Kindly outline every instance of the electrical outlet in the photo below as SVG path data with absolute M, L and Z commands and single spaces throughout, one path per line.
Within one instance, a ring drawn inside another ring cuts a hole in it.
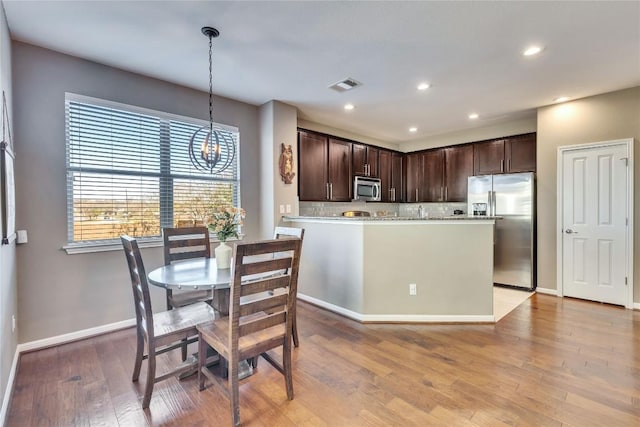
M 417 296 L 417 286 L 415 283 L 411 283 L 410 285 L 409 283 L 409 295 L 415 296 L 416 294 Z
M 279 207 L 279 210 L 281 214 L 284 214 L 285 212 L 285 206 L 281 204 Z
M 12 333 L 15 332 L 16 326 L 16 320 L 15 315 L 12 315 Z
M 286 207 L 286 213 L 291 213 L 292 211 L 291 205 L 289 204 L 287 204 Z

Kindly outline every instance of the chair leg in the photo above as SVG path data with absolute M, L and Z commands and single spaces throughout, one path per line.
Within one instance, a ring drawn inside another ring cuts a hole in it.
M 173 308 L 171 304 L 172 292 L 172 290 L 170 289 L 166 289 L 166 309 L 168 310 L 172 310 Z
M 145 386 L 145 390 L 142 405 L 142 409 L 147 409 L 149 406 L 154 385 L 155 381 L 156 362 L 155 357 L 155 349 L 150 348 L 148 358 L 148 366 L 147 377 Z
M 228 364 L 228 382 L 230 405 L 232 417 L 233 425 L 237 427 L 241 425 L 240 422 L 239 395 L 239 380 L 238 376 L 239 372 L 239 361 L 236 356 L 235 358 L 232 357 Z
M 293 341 L 295 348 L 299 347 L 299 342 L 297 326 L 297 310 L 294 302 L 294 308 L 292 318 L 292 333 Z
M 292 375 L 291 349 L 291 340 L 285 340 L 283 348 L 283 367 L 286 387 L 287 395 L 288 400 L 293 400 L 294 396 L 293 388 Z
M 143 359 L 144 345 L 144 338 L 138 329 L 137 332 L 137 346 L 133 372 L 132 379 L 133 383 L 138 381 L 142 363 Z
M 207 347 L 208 345 L 202 338 L 201 332 L 198 335 L 198 377 L 199 389 L 200 391 L 204 390 L 205 378 L 204 374 L 202 372 L 206 365 L 206 359 Z
M 187 339 L 182 339 L 183 343 L 181 349 L 181 355 L 183 363 L 187 358 Z

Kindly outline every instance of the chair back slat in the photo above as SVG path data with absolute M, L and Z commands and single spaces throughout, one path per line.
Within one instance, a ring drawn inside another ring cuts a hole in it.
M 153 318 L 149 291 L 146 273 L 138 245 L 136 239 L 129 236 L 123 235 L 121 239 L 128 265 L 131 279 L 137 322 L 144 335 L 147 340 L 154 334 L 153 327 Z
M 304 234 L 304 228 L 287 227 L 277 226 L 274 231 L 274 239 L 278 239 L 285 236 L 294 237 L 299 237 L 302 241 Z
M 240 316 L 246 316 L 251 314 L 258 313 L 264 311 L 271 311 L 277 308 L 286 306 L 288 294 L 282 293 L 274 296 L 269 296 L 266 298 L 262 298 L 254 300 L 241 304 L 240 309 Z
M 164 261 L 166 266 L 175 261 L 196 258 L 208 258 L 211 256 L 210 243 L 209 239 L 210 235 L 207 227 L 203 226 L 199 227 L 163 228 L 164 254 Z
M 243 276 L 243 281 L 251 280 L 251 277 L 246 277 L 248 276 L 271 272 L 277 273 L 287 269 L 291 266 L 292 260 L 292 256 L 282 251 L 278 251 L 278 253 L 273 253 L 273 256 L 278 258 L 276 258 L 245 264 L 239 266 L 241 276 Z M 277 240 L 278 244 L 284 240 Z M 265 253 L 261 254 L 265 256 Z
M 272 291 L 281 288 L 285 288 L 289 285 L 290 277 L 289 275 L 280 275 L 280 276 L 245 282 L 241 288 L 240 292 L 243 297 L 252 295 L 258 293 L 268 291 Z
M 287 313 L 284 311 L 281 311 L 269 314 L 268 314 L 263 317 L 260 317 L 255 319 L 251 319 L 239 325 L 239 335 L 243 336 L 258 332 L 276 325 L 286 323 Z

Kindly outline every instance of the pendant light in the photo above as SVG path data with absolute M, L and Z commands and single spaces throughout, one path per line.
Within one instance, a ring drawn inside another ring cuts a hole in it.
M 235 153 L 235 142 L 231 133 L 214 130 L 213 113 L 213 91 L 212 68 L 212 39 L 219 36 L 219 31 L 212 27 L 204 26 L 201 30 L 203 34 L 209 38 L 209 124 L 198 129 L 191 137 L 189 143 L 189 155 L 191 162 L 196 169 L 213 174 L 221 172 L 228 168 L 232 163 Z

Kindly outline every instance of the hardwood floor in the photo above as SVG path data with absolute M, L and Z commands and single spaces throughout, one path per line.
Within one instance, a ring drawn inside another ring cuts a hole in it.
M 297 305 L 301 346 L 293 352 L 295 400 L 287 402 L 283 376 L 262 360 L 256 374 L 240 383 L 241 419 L 246 426 L 506 426 L 636 426 L 640 418 L 640 312 L 595 303 L 535 294 L 495 325 L 363 325 L 302 302 Z M 156 384 L 149 411 L 140 408 L 143 386 L 131 382 L 135 345 L 133 328 L 24 355 L 20 359 L 13 398 L 9 410 L 7 426 L 102 426 L 136 426 L 159 425 L 190 426 L 231 426 L 228 401 L 212 386 L 199 393 L 196 376 L 180 381 L 172 379 Z M 159 370 L 168 359 L 159 359 Z

